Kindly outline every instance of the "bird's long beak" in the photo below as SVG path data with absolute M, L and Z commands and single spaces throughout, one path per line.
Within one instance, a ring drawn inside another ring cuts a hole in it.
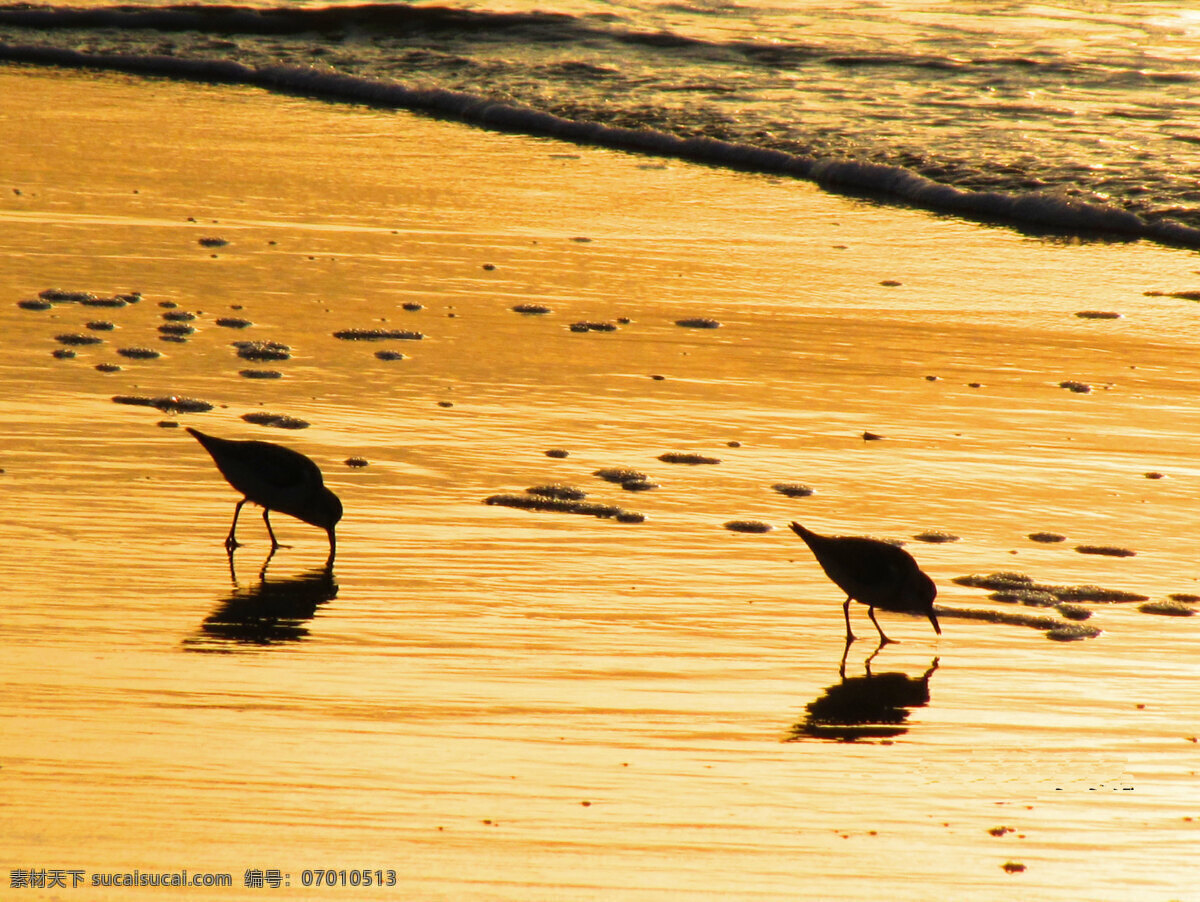
M 940 636 L 942 632 L 934 611 L 930 609 L 929 615 L 928 615 L 936 634 Z
M 334 529 L 331 528 L 326 531 L 329 539 L 329 554 L 325 566 L 326 571 L 331 571 L 334 563 L 336 551 L 336 541 Z

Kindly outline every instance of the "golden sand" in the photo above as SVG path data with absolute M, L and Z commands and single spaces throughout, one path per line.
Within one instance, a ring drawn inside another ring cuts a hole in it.
M 1026 626 L 953 617 L 954 607 L 1053 616 L 951 581 L 966 574 L 1015 569 L 1041 583 L 1094 584 L 1161 599 L 1196 591 L 1195 510 L 1200 491 L 1200 333 L 1195 328 L 1196 256 L 1146 245 L 1058 242 L 822 193 L 812 186 L 242 89 L 1 68 L 0 477 L 5 609 L 0 625 L 4 869 L 230 872 L 232 888 L 187 890 L 188 899 L 262 898 L 244 883 L 247 869 L 277 870 L 290 898 L 519 899 L 1194 899 L 1194 847 L 1200 823 L 1196 618 L 1141 613 L 1132 603 L 1086 603 L 1100 637 L 1061 644 Z M 346 507 L 332 582 L 320 574 L 325 534 L 282 516 L 274 520 L 283 548 L 263 575 L 266 529 L 246 510 L 232 575 L 222 545 L 236 497 L 180 425 L 285 443 L 317 460 Z M 881 613 L 893 646 L 843 650 L 842 598 L 786 524 L 794 519 L 823 532 L 901 538 L 939 587 L 940 640 L 925 621 Z M 801 729 L 815 709 L 894 686 L 893 721 L 839 743 Z M 644 523 L 483 502 L 545 485 L 577 487 L 591 501 L 644 514 Z M 305 889 L 319 869 L 395 876 L 387 891 Z M 48 289 L 141 299 L 102 309 L 63 299 L 42 310 L 18 306 Z M 632 493 L 594 474 L 605 467 L 639 470 L 655 488 Z M 278 359 L 247 363 L 234 342 L 255 342 Z M 1077 545 L 1132 549 L 1134 557 L 1078 554 Z M 88 889 L 88 898 L 129 898 L 129 891 Z M 152 406 L 112 403 L 115 395 L 162 401 Z

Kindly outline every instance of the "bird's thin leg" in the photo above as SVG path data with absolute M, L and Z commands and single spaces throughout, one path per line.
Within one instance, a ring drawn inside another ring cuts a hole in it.
M 840 679 L 845 680 L 845 671 L 847 658 L 853 639 L 852 637 L 848 637 L 846 640 L 839 668 L 839 675 Z
M 272 542 L 272 551 L 274 551 L 281 547 L 290 547 L 281 545 L 277 540 L 269 521 L 269 509 L 264 507 L 263 516 L 267 529 L 267 530 Z
M 856 638 L 851 629 L 849 615 L 849 608 L 852 600 L 852 596 L 848 596 L 843 606 L 846 628 L 847 643 L 853 642 Z
M 235 513 L 228 536 L 225 541 L 225 547 L 230 553 L 241 544 L 235 539 L 235 532 L 238 519 L 242 507 L 247 503 L 248 499 L 244 498 L 237 503 L 235 509 Z
M 273 546 L 269 552 L 260 569 L 259 574 L 259 581 L 265 581 L 267 574 L 267 569 L 270 562 L 276 552 L 276 547 Z
M 890 639 L 884 634 L 875 617 L 873 607 L 869 605 L 869 616 L 878 631 L 881 641 L 880 646 L 896 641 Z

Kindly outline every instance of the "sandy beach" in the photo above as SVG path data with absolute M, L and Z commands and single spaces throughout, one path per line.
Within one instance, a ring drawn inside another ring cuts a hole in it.
M 502 899 L 1193 900 L 1200 817 L 1197 618 L 1143 612 L 1145 602 L 1188 613 L 1200 588 L 1193 523 L 1200 493 L 1200 341 L 1196 253 L 1142 243 L 1064 242 L 823 192 L 809 184 L 482 130 L 402 113 L 221 86 L 6 66 L 0 69 L 0 478 L 5 586 L 0 648 L 3 880 L 20 870 L 80 871 L 88 887 L 12 889 L 14 899 L 130 899 L 136 890 L 89 885 L 100 873 L 230 873 L 233 886 L 177 890 L 191 900 L 262 898 L 247 872 L 276 873 L 290 898 Z M 333 578 L 321 577 L 325 534 L 282 515 L 271 520 L 285 547 L 272 557 L 258 511 L 244 511 L 232 568 L 222 545 L 237 497 L 182 425 L 219 435 L 281 442 L 314 458 L 345 506 Z M 939 586 L 940 638 L 923 619 L 880 613 L 893 643 L 877 651 L 863 605 L 851 610 L 860 640 L 845 650 L 840 594 L 786 524 L 795 519 L 822 533 L 900 538 Z M 955 578 L 1004 570 L 1047 584 L 1118 589 L 1140 600 L 1076 602 L 1091 615 L 992 599 Z M 903 688 L 884 717 L 847 742 L 813 731 L 809 705 L 869 680 Z M 549 484 L 573 486 L 644 521 L 516 509 L 484 499 Z M 1097 636 L 1056 642 L 1041 628 L 963 611 L 1096 627 Z M 658 487 L 634 492 L 594 475 L 600 468 L 634 468 Z M 275 342 L 289 359 L 245 360 L 233 342 Z M 127 300 L 108 308 L 54 294 L 45 310 L 27 303 L 52 290 Z M 382 341 L 336 338 L 345 329 L 420 333 Z M 290 430 L 245 420 L 264 413 L 308 423 Z M 670 453 L 700 455 L 720 463 L 670 463 Z M 769 532 L 735 532 L 730 521 L 762 523 Z M 212 406 L 180 413 L 179 397 Z

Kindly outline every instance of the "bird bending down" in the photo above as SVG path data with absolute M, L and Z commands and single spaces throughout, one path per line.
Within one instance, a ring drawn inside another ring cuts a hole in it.
M 848 643 L 855 638 L 850 627 L 849 606 L 852 599 L 867 605 L 870 619 L 879 633 L 882 645 L 892 641 L 884 634 L 875 617 L 874 608 L 897 612 L 927 616 L 939 636 L 941 631 L 933 606 L 937 591 L 935 584 L 920 568 L 911 555 L 901 548 L 879 540 L 863 537 L 832 537 L 817 534 L 794 522 L 790 526 L 806 543 L 829 578 L 848 595 L 843 607 L 846 623 Z
M 252 502 L 263 508 L 263 517 L 272 542 L 272 551 L 280 547 L 269 520 L 271 510 L 284 513 L 325 530 L 329 540 L 329 556 L 326 566 L 332 567 L 336 550 L 335 527 L 344 512 L 337 495 L 324 486 L 322 474 L 317 464 L 303 454 L 273 443 L 253 440 L 230 440 L 214 437 L 188 426 L 187 430 L 206 449 L 230 485 L 244 496 L 236 505 L 234 517 L 225 545 L 230 554 L 239 546 L 235 534 L 239 514 L 245 503 Z

